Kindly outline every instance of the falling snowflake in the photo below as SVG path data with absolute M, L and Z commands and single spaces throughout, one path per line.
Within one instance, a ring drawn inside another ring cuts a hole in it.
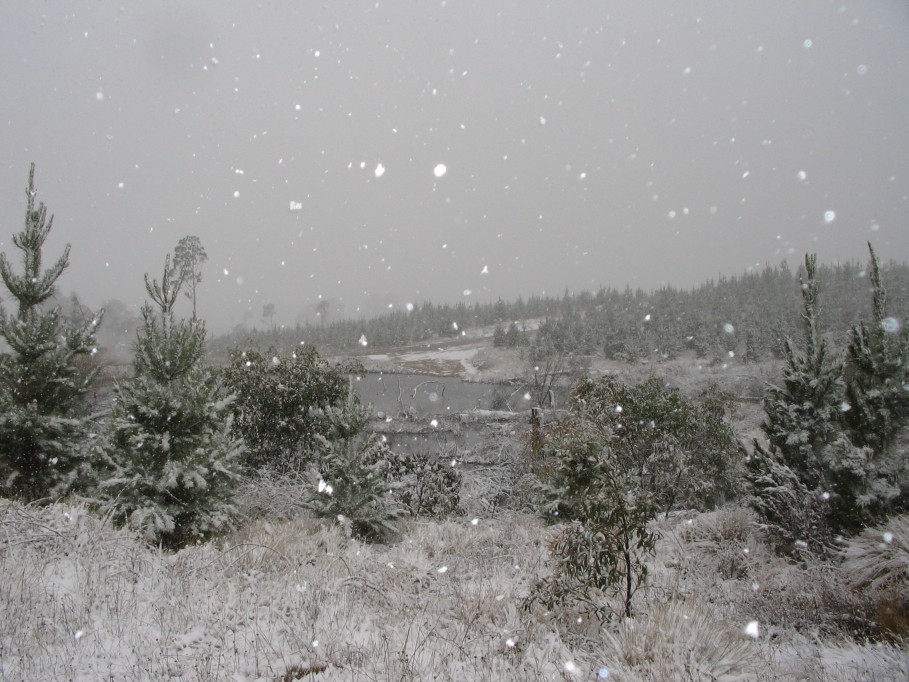
M 375 178 L 379 178 L 383 176 L 385 172 L 385 168 L 382 163 L 378 163 L 374 171 Z
M 447 168 L 445 164 L 440 163 L 435 166 L 434 170 L 434 174 L 436 178 L 440 178 L 444 176 L 447 172 Z
M 828 224 L 832 223 L 836 218 L 836 214 L 834 210 L 829 210 L 824 212 L 824 222 Z
M 368 344 L 367 338 L 366 338 L 365 334 L 361 334 L 361 336 L 358 341 L 359 345 L 363 346 L 361 347 L 366 347 Z
M 758 639 L 760 635 L 759 625 L 758 621 L 751 621 L 744 627 L 744 633 L 748 636 L 754 639 Z
M 900 329 L 901 325 L 899 320 L 894 317 L 885 317 L 881 322 L 881 326 L 884 331 L 888 333 L 897 333 Z

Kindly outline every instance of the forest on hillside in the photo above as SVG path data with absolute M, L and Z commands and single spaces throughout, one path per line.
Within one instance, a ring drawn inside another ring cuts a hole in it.
M 693 351 L 698 358 L 728 360 L 730 351 L 745 363 L 782 356 L 782 338 L 799 329 L 799 277 L 805 273 L 802 265 L 794 269 L 785 262 L 756 271 L 708 281 L 690 290 L 664 287 L 654 291 L 602 288 L 594 292 L 565 292 L 562 297 L 532 296 L 509 302 L 441 304 L 426 303 L 367 319 L 352 319 L 269 329 L 242 329 L 211 339 L 210 348 L 216 356 L 237 345 L 287 350 L 296 348 L 302 341 L 327 353 L 360 353 L 364 347 L 383 349 L 410 345 L 441 337 L 457 338 L 470 328 L 493 327 L 512 337 L 501 336 L 503 346 L 527 343 L 532 335 L 536 352 L 603 356 L 614 360 L 671 359 L 686 351 Z M 817 277 L 824 296 L 820 311 L 821 327 L 839 346 L 845 343 L 851 323 L 869 316 L 871 296 L 866 263 L 819 264 Z M 904 317 L 909 308 L 909 264 L 892 262 L 881 265 L 896 316 Z M 536 334 L 520 333 L 535 328 Z

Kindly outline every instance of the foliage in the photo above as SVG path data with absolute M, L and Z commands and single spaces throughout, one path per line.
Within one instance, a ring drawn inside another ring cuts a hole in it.
M 883 283 L 878 258 L 869 243 L 870 261 L 869 276 L 872 289 L 872 319 L 870 323 L 862 321 L 852 327 L 846 356 L 847 386 L 846 390 L 848 409 L 843 416 L 850 439 L 857 445 L 870 447 L 877 453 L 882 453 L 893 447 L 899 434 L 909 422 L 909 325 L 887 314 L 887 293 Z
M 364 334 L 372 348 L 402 346 L 456 333 L 455 327 L 501 327 L 500 344 L 512 320 L 521 326 L 532 320 L 540 322 L 533 342 L 540 348 L 569 355 L 604 353 L 606 357 L 627 361 L 667 359 L 688 352 L 724 363 L 783 357 L 779 336 L 797 334 L 799 301 L 795 274 L 785 262 L 741 275 L 711 279 L 688 291 L 665 287 L 650 292 L 637 289 L 584 291 L 560 297 L 534 297 L 507 302 L 443 305 L 424 302 L 411 310 L 397 309 L 369 319 L 336 319 L 329 323 L 310 324 L 253 332 L 254 342 L 263 349 L 273 345 L 287 353 L 302 340 L 323 349 L 358 350 L 358 341 Z M 817 280 L 823 284 L 827 304 L 821 314 L 821 325 L 836 335 L 847 333 L 851 325 L 870 310 L 862 291 L 854 285 L 865 268 L 864 263 L 818 265 Z M 890 263 L 883 268 L 893 291 L 909 291 L 909 265 Z M 215 339 L 215 351 L 238 345 L 238 337 Z
M 142 310 L 143 325 L 136 340 L 133 378 L 117 383 L 108 441 L 102 452 L 109 471 L 100 485 L 103 504 L 117 521 L 139 531 L 147 541 L 175 548 L 230 528 L 237 511 L 232 498 L 240 470 L 241 443 L 230 436 L 229 401 L 221 399 L 214 373 L 202 365 L 205 337 L 204 323 L 176 320 L 173 311 L 183 280 L 174 280 L 168 257 L 161 281 L 145 279 L 146 289 L 155 307 L 147 302 Z
M 578 403 L 573 413 L 551 433 L 545 449 L 550 464 L 540 487 L 545 499 L 544 514 L 567 524 L 552 542 L 550 550 L 555 562 L 553 575 L 537 584 L 530 602 L 538 601 L 550 608 L 557 603 L 573 603 L 601 618 L 607 617 L 611 611 L 602 596 L 611 595 L 620 597 L 622 614 L 631 617 L 633 596 L 647 578 L 647 558 L 654 550 L 656 535 L 649 525 L 658 509 L 658 500 L 646 483 L 644 474 L 621 456 L 615 445 L 613 429 Z
M 189 287 L 184 293 L 192 301 L 192 321 L 197 320 L 197 285 L 202 282 L 201 267 L 208 259 L 207 254 L 198 236 L 189 235 L 180 239 L 174 251 L 173 266 L 170 275 L 183 281 Z
M 324 410 L 329 422 L 328 436 L 319 436 L 323 451 L 321 457 L 318 484 L 310 493 L 307 505 L 317 516 L 333 519 L 340 523 L 351 536 L 370 542 L 381 542 L 390 540 L 398 534 L 395 524 L 404 511 L 393 494 L 400 484 L 394 483 L 390 474 L 390 451 L 376 436 L 365 438 L 362 433 L 369 412 L 361 405 L 351 390 L 342 406 L 330 406 Z
M 385 447 L 375 449 L 375 454 L 388 461 L 388 478 L 396 484 L 394 494 L 409 516 L 426 516 L 439 519 L 455 514 L 459 508 L 462 476 L 459 470 L 447 463 L 424 453 L 393 452 L 390 448 Z
M 58 306 L 44 311 L 41 306 L 55 294 L 57 280 L 68 266 L 70 246 L 66 246 L 62 255 L 50 268 L 42 271 L 42 248 L 54 223 L 43 202 L 35 208 L 34 164 L 32 164 L 26 191 L 27 203 L 24 229 L 13 236 L 13 243 L 22 253 L 22 273 L 16 274 L 5 253 L 0 255 L 0 274 L 7 289 L 19 305 L 15 317 L 0 308 L 0 335 L 9 346 L 9 352 L 0 353 L 0 492 L 27 500 L 59 495 L 86 484 L 91 469 L 83 446 L 90 437 L 86 425 L 78 419 L 83 406 L 82 399 L 98 372 L 87 367 L 84 359 L 94 353 L 94 335 L 101 318 L 100 314 L 81 323 L 67 323 Z
M 236 397 L 231 407 L 233 416 L 233 433 L 247 444 L 245 464 L 251 468 L 270 466 L 280 470 L 299 468 L 315 453 L 318 435 L 326 435 L 330 426 L 321 410 L 343 402 L 348 392 L 347 368 L 329 365 L 313 348 L 302 348 L 282 358 L 273 350 L 264 355 L 256 351 L 232 351 L 228 365 L 221 374 L 226 389 Z
M 749 465 L 753 506 L 784 540 L 809 543 L 813 549 L 828 551 L 832 541 L 838 534 L 852 534 L 898 508 L 902 492 L 909 480 L 905 458 L 889 446 L 907 417 L 900 410 L 906 399 L 893 384 L 905 371 L 905 346 L 887 336 L 882 324 L 878 324 L 879 332 L 862 324 L 854 328 L 848 356 L 852 371 L 844 376 L 844 359 L 831 353 L 819 329 L 819 288 L 815 256 L 807 255 L 802 280 L 804 347 L 798 350 L 791 338 L 784 339 L 785 363 L 782 386 L 769 385 L 765 392 L 763 429 L 769 442 L 766 448 L 756 441 Z M 872 249 L 872 280 L 875 315 L 884 321 L 884 293 L 876 260 Z
M 737 494 L 741 486 L 741 452 L 732 429 L 725 419 L 733 398 L 713 387 L 703 392 L 699 402 L 693 402 L 655 376 L 638 385 L 627 385 L 613 376 L 606 376 L 596 381 L 583 381 L 576 389 L 573 399 L 575 409 L 611 432 L 611 445 L 623 468 L 635 472 L 645 487 L 651 491 L 660 509 L 667 513 L 680 504 L 688 508 L 709 509 Z

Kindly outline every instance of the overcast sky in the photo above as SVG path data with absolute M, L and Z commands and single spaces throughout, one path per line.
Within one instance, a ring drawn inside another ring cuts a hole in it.
M 824 262 L 864 259 L 869 238 L 884 259 L 909 260 L 909 7 L 903 0 L 537 2 L 533 0 L 458 2 L 121 2 L 7 2 L 0 10 L 0 248 L 18 262 L 9 237 L 22 228 L 29 162 L 36 162 L 38 195 L 56 216 L 46 262 L 72 242 L 71 266 L 58 284 L 94 306 L 114 297 L 138 305 L 144 298 L 143 272 L 159 276 L 165 256 L 183 235 L 198 235 L 209 255 L 199 293 L 199 312 L 217 332 L 243 321 L 261 325 L 263 304 L 274 303 L 280 325 L 310 318 L 321 295 L 350 316 L 423 302 L 473 302 L 599 287 L 682 287 L 787 259 L 794 267 L 809 250 Z

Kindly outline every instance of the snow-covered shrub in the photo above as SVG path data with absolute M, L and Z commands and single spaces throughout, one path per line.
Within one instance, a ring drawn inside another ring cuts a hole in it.
M 241 442 L 230 435 L 229 401 L 221 398 L 214 373 L 202 365 L 205 336 L 204 323 L 175 320 L 173 312 L 182 281 L 173 281 L 168 257 L 161 282 L 145 279 L 147 292 L 157 308 L 147 303 L 142 309 L 143 325 L 135 345 L 134 377 L 117 383 L 108 440 L 101 449 L 108 470 L 100 485 L 103 504 L 116 520 L 138 530 L 147 541 L 175 548 L 230 528 L 237 513 L 233 498 L 240 471 Z
M 375 456 L 380 457 L 388 463 L 388 477 L 398 485 L 394 494 L 410 516 L 426 516 L 439 519 L 455 514 L 459 508 L 462 476 L 459 470 L 452 464 L 423 453 L 394 452 L 388 447 L 374 449 Z
M 0 353 L 0 494 L 27 500 L 59 496 L 70 490 L 82 488 L 91 481 L 91 465 L 85 445 L 90 435 L 81 415 L 82 399 L 98 372 L 85 367 L 84 359 L 91 356 L 94 348 L 94 333 L 100 321 L 100 314 L 84 325 L 72 326 L 65 321 L 59 307 L 44 311 L 41 306 L 55 294 L 55 283 L 69 264 L 69 244 L 55 264 L 42 272 L 42 248 L 52 226 L 53 215 L 48 220 L 43 202 L 35 209 L 34 167 L 32 163 L 26 192 L 27 204 L 24 229 L 13 236 L 13 244 L 22 252 L 23 272 L 16 275 L 5 254 L 0 254 L 0 274 L 7 289 L 18 304 L 18 313 L 9 316 L 0 306 L 0 334 L 10 350 Z
M 664 381 L 654 376 L 637 385 L 627 385 L 611 375 L 595 381 L 585 380 L 578 386 L 572 399 L 573 409 L 584 419 L 596 421 L 601 427 L 609 430 L 612 449 L 623 468 L 639 472 L 642 485 L 651 491 L 660 511 L 667 513 L 676 508 L 708 509 L 738 495 L 742 473 L 742 454 L 732 430 L 725 418 L 732 398 L 713 387 L 704 391 L 697 402 L 686 399 L 679 390 L 668 386 Z
M 319 435 L 325 435 L 329 425 L 322 412 L 325 408 L 342 403 L 347 395 L 348 383 L 346 368 L 333 366 L 321 358 L 314 348 L 301 348 L 288 357 L 281 357 L 274 350 L 264 355 L 256 351 L 231 352 L 228 365 L 221 375 L 226 388 L 234 397 L 231 409 L 233 416 L 233 434 L 243 439 L 247 447 L 245 461 L 248 468 L 268 466 L 278 470 L 299 469 L 310 460 L 317 447 Z
M 613 446 L 610 427 L 579 409 L 551 432 L 545 447 L 545 471 L 540 489 L 545 501 L 543 512 L 550 520 L 564 521 L 566 525 L 551 543 L 550 552 L 554 560 L 553 574 L 535 586 L 527 606 L 538 602 L 551 609 L 557 604 L 573 604 L 601 619 L 616 615 L 632 616 L 632 597 L 646 580 L 648 571 L 647 558 L 653 551 L 657 536 L 648 525 L 657 512 L 658 499 L 646 485 L 642 471 L 628 465 Z M 612 614 L 609 599 L 611 595 L 621 600 L 621 614 Z

